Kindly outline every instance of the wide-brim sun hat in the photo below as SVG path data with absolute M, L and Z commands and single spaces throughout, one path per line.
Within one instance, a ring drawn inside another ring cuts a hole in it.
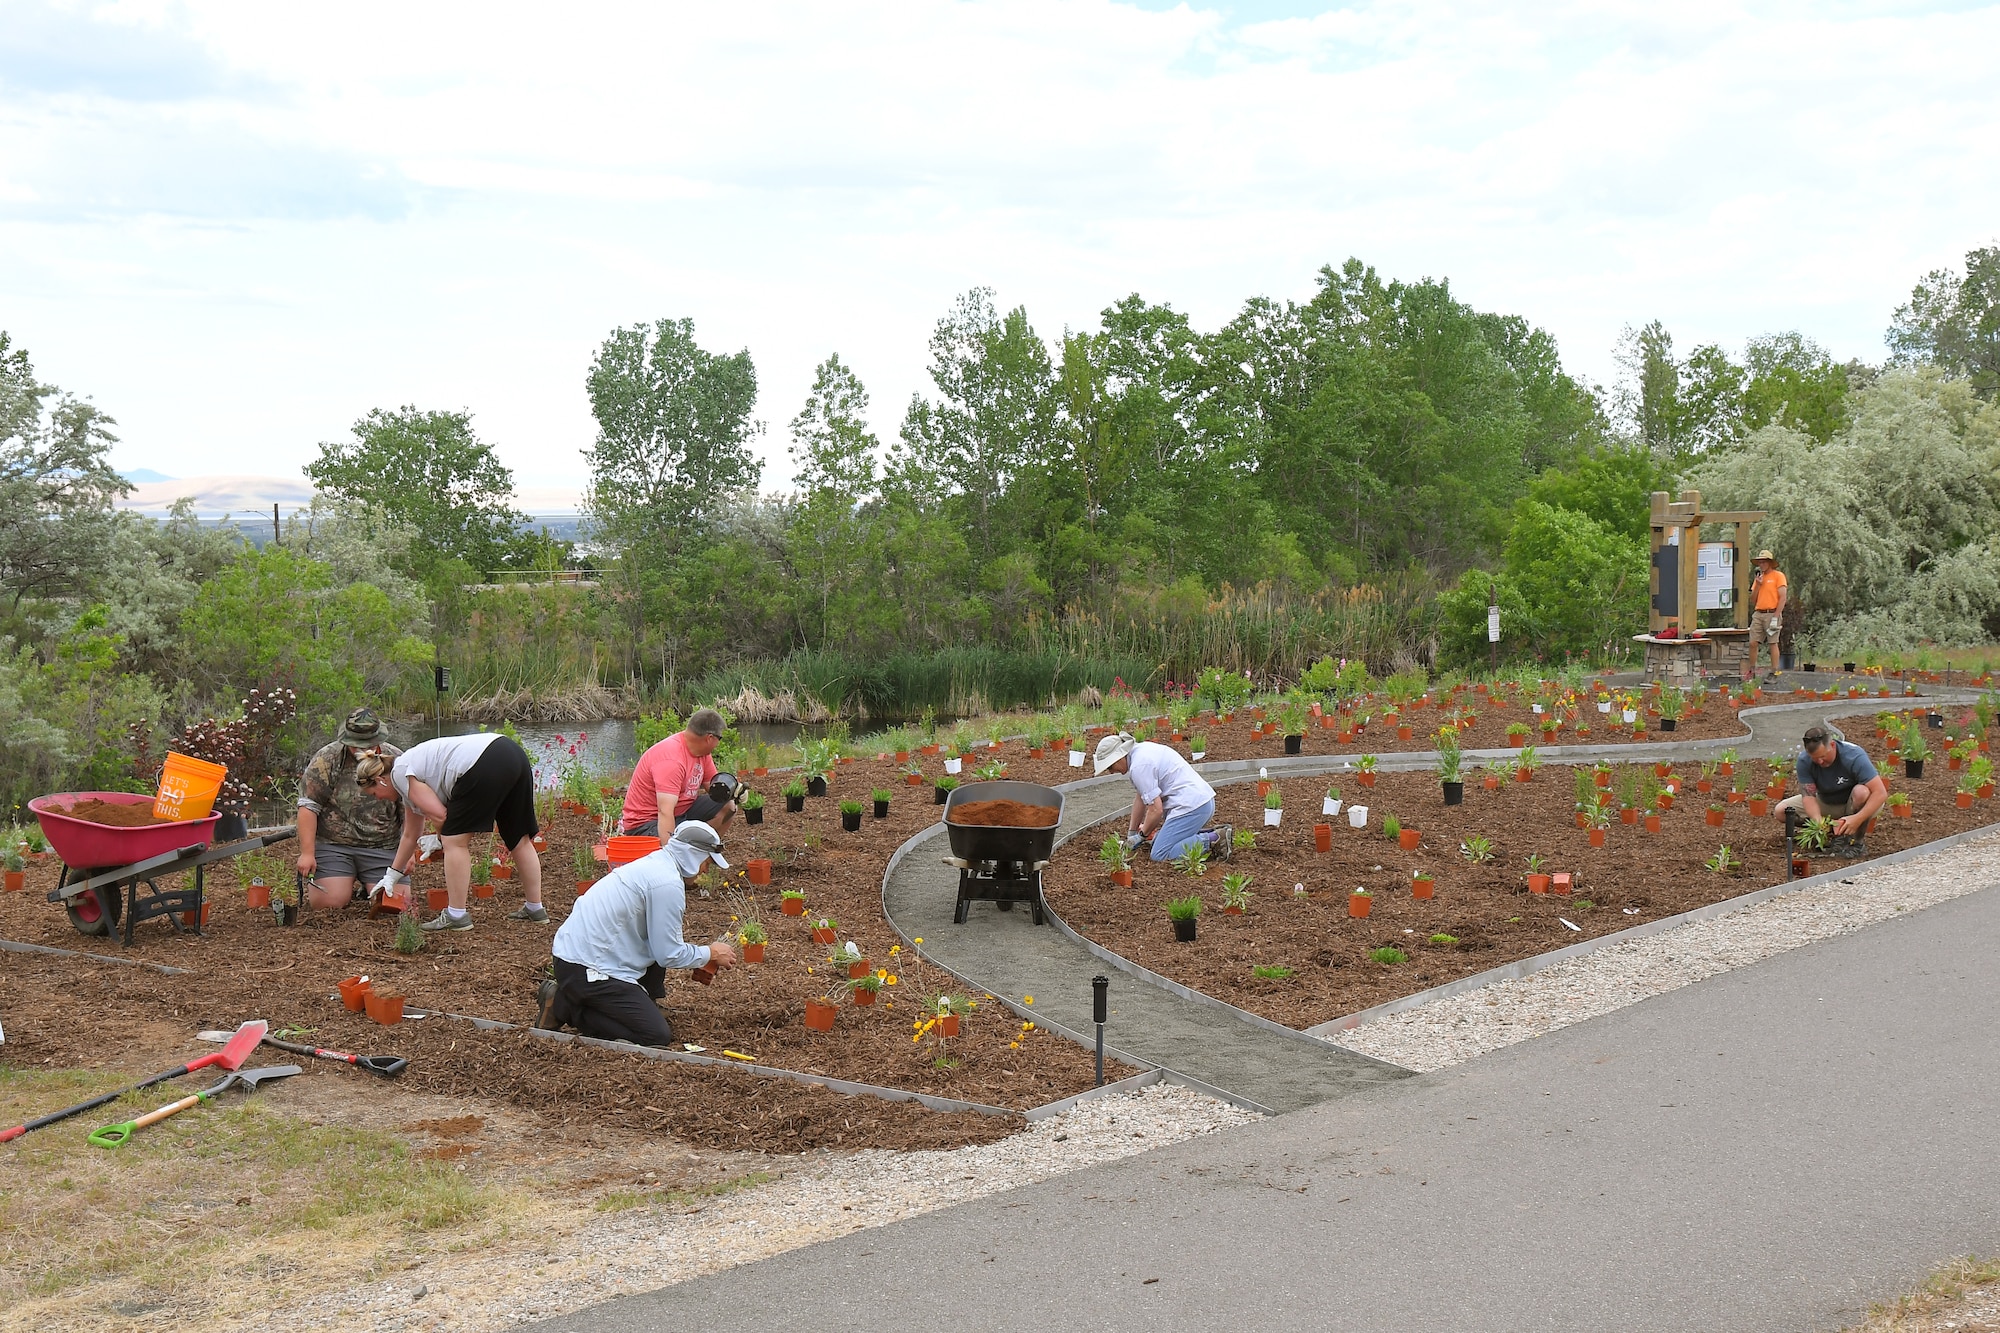
M 1773 552 L 1768 548 L 1759 551 L 1753 558 L 1753 562 L 1768 561 L 1776 564 L 1776 558 Z
M 731 867 L 721 854 L 723 845 L 720 834 L 708 823 L 698 820 L 685 820 L 675 827 L 671 841 L 698 851 L 712 861 L 720 869 L 726 870 Z
M 1101 775 L 1117 762 L 1130 754 L 1136 743 L 1133 737 L 1124 733 L 1116 733 L 1101 739 L 1096 748 L 1094 756 L 1095 775 Z

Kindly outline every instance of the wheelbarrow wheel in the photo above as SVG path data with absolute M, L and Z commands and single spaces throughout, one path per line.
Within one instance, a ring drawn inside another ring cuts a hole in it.
M 72 926 L 78 933 L 88 936 L 107 936 L 114 933 L 122 916 L 123 896 L 114 886 L 88 891 L 66 900 L 65 907 Z

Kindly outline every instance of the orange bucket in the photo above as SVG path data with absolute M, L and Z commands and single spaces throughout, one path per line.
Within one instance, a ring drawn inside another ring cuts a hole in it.
M 227 772 L 226 767 L 174 752 L 168 752 L 152 811 L 156 818 L 176 821 L 205 819 L 210 815 Z
M 661 849 L 662 841 L 657 836 L 643 835 L 620 835 L 609 838 L 607 846 L 607 860 L 610 865 L 619 866 L 635 861 Z

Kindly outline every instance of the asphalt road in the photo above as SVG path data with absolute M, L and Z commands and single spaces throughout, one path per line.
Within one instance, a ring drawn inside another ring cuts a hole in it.
M 1260 1123 L 586 1310 L 537 1326 L 584 1333 L 906 1325 L 947 1330 L 1220 1328 L 1380 1330 L 1816 1330 L 1842 1327 L 1952 1254 L 2000 1252 L 2000 891 L 1989 890 L 1738 970 L 1446 1071 L 1398 1081 Z

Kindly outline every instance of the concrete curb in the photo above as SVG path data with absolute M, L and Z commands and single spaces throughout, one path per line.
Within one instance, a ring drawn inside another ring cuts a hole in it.
M 1778 884 L 1666 918 L 1659 919 L 1514 962 L 1304 1029 L 1313 1039 L 1329 1039 L 1333 1033 L 1349 1031 L 1368 1022 L 1500 982 L 1525 977 L 1562 961 L 1586 956 L 1601 949 L 1701 921 L 1717 918 L 1794 892 L 1848 880 L 1867 871 L 1935 854 L 2000 831 L 2000 821 L 1893 853 L 1845 864 L 1841 869 Z
M 0 939 L 0 951 L 40 954 L 83 958 L 92 961 L 146 968 L 168 975 L 187 975 L 189 970 L 146 960 L 96 954 L 22 942 Z

